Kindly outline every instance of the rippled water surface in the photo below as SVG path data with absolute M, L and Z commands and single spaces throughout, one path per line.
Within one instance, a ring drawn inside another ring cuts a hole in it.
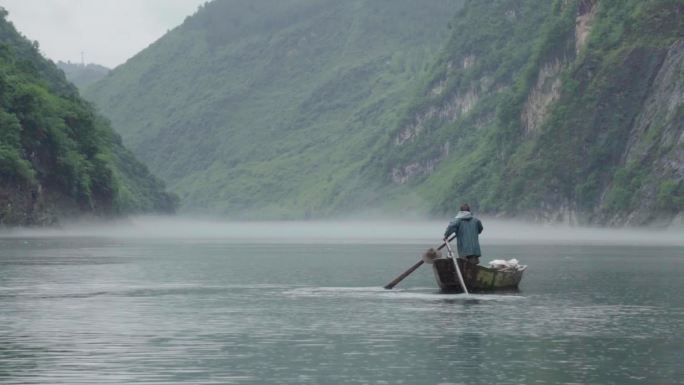
M 518 294 L 508 295 L 440 295 L 429 267 L 422 267 L 391 292 L 380 288 L 416 261 L 426 244 L 279 244 L 239 243 L 216 240 L 177 240 L 72 238 L 0 238 L 0 384 L 92 384 L 97 383 L 214 384 L 684 384 L 684 247 L 486 245 L 484 260 L 513 256 L 529 266 Z

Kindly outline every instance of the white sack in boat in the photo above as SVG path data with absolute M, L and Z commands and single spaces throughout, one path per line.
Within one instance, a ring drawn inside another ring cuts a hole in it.
M 489 262 L 489 267 L 494 269 L 501 270 L 509 270 L 522 271 L 528 266 L 524 265 L 520 265 L 518 259 L 512 258 L 514 259 L 506 260 L 498 259 Z

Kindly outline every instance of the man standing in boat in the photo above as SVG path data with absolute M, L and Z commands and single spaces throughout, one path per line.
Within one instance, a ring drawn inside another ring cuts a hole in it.
M 481 252 L 479 242 L 479 235 L 483 230 L 483 226 L 480 220 L 474 217 L 468 204 L 466 202 L 460 206 L 460 210 L 456 216 L 449 224 L 444 235 L 445 242 L 452 233 L 456 233 L 458 256 L 476 265 L 479 264 L 479 259 Z

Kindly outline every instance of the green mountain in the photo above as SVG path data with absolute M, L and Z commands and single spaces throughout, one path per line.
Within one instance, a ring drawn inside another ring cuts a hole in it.
M 512 1 L 469 2 L 453 22 L 453 35 L 411 107 L 374 164 L 375 177 L 400 187 L 404 207 L 418 195 L 424 207 L 437 214 L 452 210 L 458 201 L 471 201 L 482 211 L 494 214 L 575 223 L 629 224 L 668 223 L 684 211 L 684 2 L 664 0 L 606 1 Z
M 64 72 L 67 80 L 76 85 L 80 90 L 87 86 L 102 79 L 110 72 L 109 68 L 93 63 L 86 64 L 58 61 L 57 66 Z
M 164 192 L 164 184 L 154 177 L 121 143 L 120 137 L 112 131 L 108 123 L 95 113 L 91 105 L 80 98 L 75 87 L 66 80 L 62 71 L 40 55 L 37 43 L 31 43 L 17 32 L 11 23 L 6 20 L 7 12 L 0 7 L 0 225 L 29 225 L 54 223 L 63 217 L 79 217 L 84 215 L 113 216 L 125 213 L 153 211 L 165 212 L 173 211 L 176 197 Z
M 359 184 L 358 193 L 365 193 L 358 170 L 372 157 L 371 147 L 395 125 L 407 95 L 411 95 L 448 35 L 447 24 L 462 2 L 458 0 L 352 0 L 271 0 L 243 1 L 227 0 L 208 3 L 182 24 L 85 91 L 85 96 L 96 103 L 124 138 L 124 142 L 180 195 L 184 209 L 238 216 L 284 218 L 333 213 L 345 198 L 337 196 L 343 185 Z
M 451 212 L 459 202 L 468 201 L 482 213 L 576 223 L 637 224 L 673 221 L 684 211 L 683 93 L 684 3 L 676 0 L 557 0 L 423 1 L 345 1 L 303 0 L 242 2 L 225 0 L 208 3 L 183 24 L 84 92 L 112 121 L 126 143 L 180 194 L 184 209 L 269 218 L 321 216 L 378 208 L 386 212 L 428 212 L 439 216 Z

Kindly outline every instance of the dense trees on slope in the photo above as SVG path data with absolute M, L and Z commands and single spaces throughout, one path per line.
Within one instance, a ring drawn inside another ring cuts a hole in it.
M 208 3 L 185 22 L 84 92 L 110 118 L 126 144 L 180 195 L 184 209 L 236 216 L 282 218 L 330 214 L 346 204 L 348 196 L 339 192 L 360 182 L 358 170 L 371 153 L 372 145 L 393 126 L 407 94 L 414 88 L 447 35 L 447 23 L 462 1 L 458 0 L 358 0 L 350 1 L 316 0 L 270 0 L 244 1 L 223 0 Z M 359 184 L 357 193 L 374 195 L 373 191 Z
M 21 36 L 5 18 L 8 14 L 0 7 L 0 224 L 30 224 L 54 222 L 62 215 L 76 216 L 86 212 L 102 215 L 111 215 L 128 212 L 151 211 L 172 211 L 176 199 L 164 192 L 163 184 L 152 176 L 121 144 L 119 136 L 112 131 L 107 122 L 97 115 L 89 104 L 80 98 L 75 87 L 66 81 L 62 72 L 41 56 L 36 43 L 31 43 Z

